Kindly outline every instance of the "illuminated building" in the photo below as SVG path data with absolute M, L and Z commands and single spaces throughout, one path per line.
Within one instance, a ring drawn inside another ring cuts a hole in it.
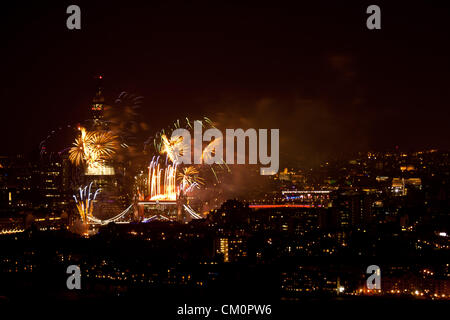
M 83 177 L 82 185 L 90 185 L 92 182 L 92 188 L 101 190 L 96 200 L 96 204 L 93 215 L 102 220 L 108 219 L 123 211 L 128 204 L 124 195 L 123 185 L 119 183 L 119 179 L 115 169 L 116 163 L 110 158 L 105 160 L 101 159 L 92 163 L 86 164 Z M 104 117 L 105 99 L 103 93 L 102 76 L 97 77 L 97 89 L 91 104 L 90 108 L 92 116 L 92 126 L 86 128 L 80 127 L 80 137 L 87 131 L 95 133 L 98 136 L 105 135 L 109 130 L 107 123 L 103 121 Z M 81 186 L 77 185 L 75 189 Z
M 63 196 L 61 191 L 62 177 L 62 163 L 59 161 L 49 161 L 41 164 L 39 169 L 40 179 L 40 191 L 43 198 L 43 207 L 55 208 L 59 206 L 63 201 L 64 203 Z
M 238 233 L 228 232 L 224 232 L 219 237 L 215 239 L 214 244 L 216 254 L 219 254 L 223 256 L 223 262 L 236 262 L 240 261 L 244 259 L 248 256 L 248 250 L 247 237 L 244 235 L 239 235 Z
M 96 92 L 91 104 L 91 110 L 92 114 L 93 126 L 92 130 L 97 131 L 109 131 L 106 123 L 102 121 L 104 116 L 104 107 L 105 99 L 103 95 L 102 76 L 99 76 L 97 79 L 98 83 Z M 91 177 L 90 181 L 95 180 L 95 185 L 98 187 L 104 187 L 112 181 L 104 177 L 110 176 L 114 176 L 115 172 L 114 168 L 108 161 L 102 161 L 94 166 L 87 166 L 85 173 L 85 175 Z
M 278 177 L 279 175 L 279 180 L 282 181 L 291 181 L 291 173 L 287 171 L 289 170 L 286 168 L 285 167 L 284 171 L 279 172 Z
M 21 155 L 19 155 L 12 157 L 0 157 L 0 208 L 5 209 L 8 211 L 21 210 L 33 207 L 33 192 L 35 188 L 33 184 L 33 171 L 31 162 L 26 159 Z
M 331 206 L 337 226 L 343 229 L 347 229 L 353 227 L 364 226 L 370 222 L 374 215 L 373 208 L 376 198 L 371 192 L 342 192 L 344 193 L 339 193 L 334 196 Z
M 404 178 L 393 178 L 392 183 L 392 191 L 394 194 L 395 195 L 402 196 L 406 195 L 405 180 Z
M 116 173 L 115 172 L 113 167 L 106 164 L 101 165 L 96 167 L 88 167 L 86 170 L 85 175 L 88 176 L 112 176 Z
M 410 177 L 412 178 L 393 178 L 392 181 L 392 185 L 391 189 L 394 194 L 394 195 L 403 196 L 407 195 L 408 189 L 412 189 L 412 188 L 420 190 L 422 189 L 422 183 L 421 178 L 416 178 Z
M 102 75 L 97 78 L 98 83 L 96 92 L 91 105 L 91 110 L 94 121 L 98 122 L 98 121 L 103 119 L 104 108 L 104 104 L 105 100 L 103 94 L 102 79 Z
M 229 253 L 228 238 L 220 238 L 219 241 L 219 247 L 217 251 L 219 253 L 223 254 L 224 263 L 225 262 L 229 262 Z
M 345 289 L 342 285 L 342 281 L 336 273 L 321 266 L 319 267 L 297 265 L 285 269 L 280 274 L 282 295 L 285 297 L 294 297 L 298 295 L 311 295 L 320 293 L 325 294 L 337 295 L 343 293 Z

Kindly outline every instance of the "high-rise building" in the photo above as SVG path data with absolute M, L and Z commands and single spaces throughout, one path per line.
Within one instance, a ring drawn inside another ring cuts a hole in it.
M 108 218 L 122 211 L 127 201 L 123 195 L 124 193 L 123 187 L 119 180 L 120 175 L 115 169 L 121 167 L 112 159 L 99 161 L 95 166 L 86 166 L 84 173 L 84 185 L 88 185 L 92 183 L 92 188 L 101 190 L 96 199 L 96 205 L 93 213 L 99 218 L 104 219 Z M 97 76 L 97 88 L 90 107 L 92 114 L 92 126 L 86 129 L 90 131 L 103 132 L 111 130 L 104 119 L 105 99 L 103 89 L 103 80 L 102 76 Z
M 96 125 L 100 123 L 98 122 L 103 119 L 104 108 L 104 104 L 105 100 L 103 94 L 102 77 L 100 74 L 97 79 L 97 87 L 96 92 L 91 105 L 92 116 L 94 121 Z
M 65 204 L 64 197 L 63 197 L 61 181 L 62 177 L 62 164 L 60 160 L 56 161 L 45 161 L 39 165 L 39 189 L 43 208 L 57 208 Z
M 33 192 L 32 173 L 32 163 L 22 155 L 17 155 L 10 157 L 0 157 L 0 208 L 4 209 L 8 211 L 22 210 L 30 208 L 33 206 L 33 201 L 32 196 Z

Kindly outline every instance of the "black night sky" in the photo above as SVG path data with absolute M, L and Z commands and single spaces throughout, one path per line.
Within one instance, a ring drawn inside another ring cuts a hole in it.
M 396 4 L 370 1 L 315 1 L 287 3 L 276 1 L 270 3 L 254 2 L 244 5 L 239 1 L 146 1 L 142 2 L 124 1 L 113 5 L 111 1 L 61 1 L 54 5 L 41 1 L 16 3 L 11 8 L 2 3 L 0 33 L 2 46 L 1 99 L 1 154 L 28 152 L 38 148 L 39 142 L 55 127 L 89 118 L 89 105 L 95 90 L 95 75 L 103 74 L 106 95 L 113 98 L 123 90 L 146 97 L 140 114 L 155 132 L 178 118 L 208 116 L 228 128 L 280 128 L 281 161 L 314 163 L 329 156 L 358 151 L 391 149 L 398 144 L 405 151 L 427 148 L 449 148 L 448 124 L 450 93 L 449 5 L 442 1 L 396 1 Z M 366 29 L 366 7 L 371 4 L 379 4 L 382 14 L 382 30 Z M 67 30 L 66 25 L 66 7 L 72 4 L 80 5 L 82 30 Z

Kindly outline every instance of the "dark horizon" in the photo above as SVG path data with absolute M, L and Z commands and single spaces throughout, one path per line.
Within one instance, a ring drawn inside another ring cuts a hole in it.
M 95 76 L 103 74 L 106 96 L 112 98 L 124 91 L 144 96 L 141 120 L 149 124 L 151 134 L 186 116 L 192 119 L 206 116 L 228 128 L 280 128 L 281 162 L 315 164 L 332 156 L 371 150 L 392 150 L 396 146 L 405 151 L 435 148 L 448 150 L 448 78 L 450 70 L 448 36 L 446 25 L 449 9 L 445 4 L 427 4 L 423 1 L 391 4 L 378 3 L 382 9 L 382 30 L 368 30 L 365 26 L 367 3 L 328 4 L 324 2 L 306 5 L 252 6 L 219 3 L 215 5 L 199 2 L 194 5 L 175 5 L 127 3 L 127 9 L 108 3 L 92 3 L 81 1 L 82 30 L 67 30 L 65 23 L 67 2 L 51 8 L 49 4 L 11 5 L 2 11 L 3 59 L 5 63 L 2 80 L 2 154 L 26 153 L 38 149 L 40 141 L 57 127 L 79 122 L 89 117 L 89 106 L 95 90 Z

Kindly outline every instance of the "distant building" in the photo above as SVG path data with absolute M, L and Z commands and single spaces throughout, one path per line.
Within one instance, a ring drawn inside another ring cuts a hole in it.
M 0 158 L 0 207 L 2 210 L 11 212 L 18 211 L 33 207 L 33 202 L 34 187 L 32 169 L 32 163 L 22 155 L 16 155 L 18 156 L 4 157 L 6 156 Z

